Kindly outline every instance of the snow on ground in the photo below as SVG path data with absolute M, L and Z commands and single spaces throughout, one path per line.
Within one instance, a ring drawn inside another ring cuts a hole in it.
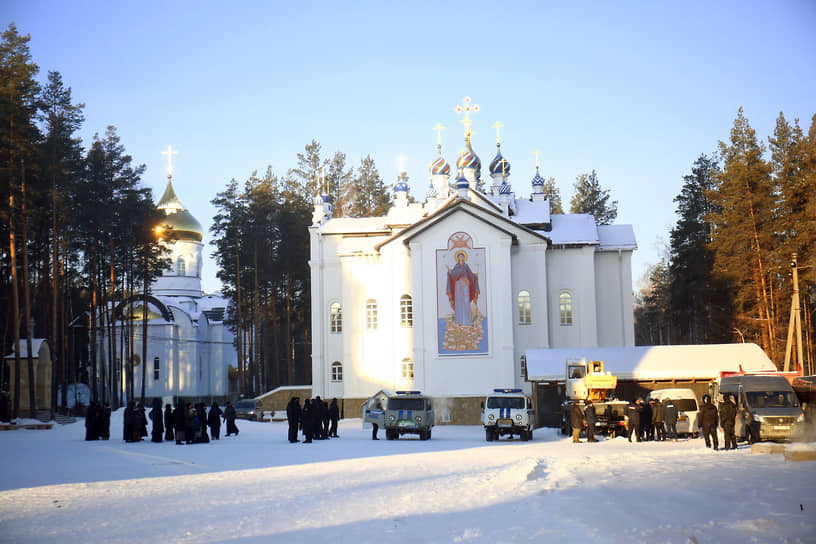
M 84 422 L 42 430 L 0 431 L 0 542 L 59 542 L 108 543 L 141 541 L 193 543 L 369 543 L 658 542 L 678 543 L 741 542 L 816 542 L 816 461 L 786 463 L 782 455 L 752 455 L 746 444 L 732 452 L 706 450 L 703 440 L 633 443 L 621 439 L 575 444 L 552 429 L 537 429 L 533 442 L 506 441 L 486 443 L 481 427 L 436 426 L 429 442 L 410 437 L 394 441 L 372 441 L 358 418 L 341 422 L 338 439 L 288 444 L 285 423 L 239 422 L 240 435 L 205 444 L 176 446 L 174 442 L 128 444 L 121 440 L 121 410 L 113 415 L 111 441 L 84 442 Z

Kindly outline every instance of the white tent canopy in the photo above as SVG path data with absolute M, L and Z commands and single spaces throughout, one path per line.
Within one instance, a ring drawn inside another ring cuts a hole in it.
M 567 360 L 573 359 L 600 360 L 605 362 L 605 370 L 621 379 L 649 380 L 668 379 L 715 379 L 723 372 L 756 372 L 777 370 L 776 366 L 756 344 L 739 344 L 689 345 L 549 349 L 531 349 L 526 351 L 528 381 L 545 381 L 564 380 Z

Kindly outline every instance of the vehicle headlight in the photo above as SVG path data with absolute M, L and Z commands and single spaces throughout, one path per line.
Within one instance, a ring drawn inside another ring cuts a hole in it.
M 521 422 L 522 418 L 521 414 L 516 414 L 515 419 L 517 420 L 515 421 Z
M 799 423 L 804 422 L 805 418 L 804 413 L 802 413 L 796 418 L 796 422 Z
M 389 421 L 393 421 L 395 420 L 395 416 L 393 415 L 389 415 L 388 418 Z
M 488 421 L 493 422 L 495 418 L 494 414 L 489 414 L 488 417 Z
M 415 420 L 417 423 L 421 423 L 422 419 L 422 417 L 418 415 L 416 417 L 415 415 Z

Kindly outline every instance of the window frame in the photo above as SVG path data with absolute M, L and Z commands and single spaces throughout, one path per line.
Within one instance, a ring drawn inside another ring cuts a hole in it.
M 413 328 L 413 300 L 410 294 L 404 294 L 400 296 L 399 304 L 400 302 L 400 326 L 403 328 Z
M 157 382 L 160 378 L 160 358 L 158 357 L 154 357 L 153 362 L 153 380 Z
M 365 325 L 366 331 L 376 331 L 378 327 L 378 308 L 377 304 L 376 299 L 370 298 L 365 300 Z
M 181 256 L 179 256 L 176 261 L 176 275 L 182 277 L 186 276 L 186 268 L 187 268 L 185 259 Z
M 560 292 L 559 297 L 559 322 L 561 326 L 571 326 L 575 323 L 574 312 L 574 295 L 570 292 L 565 290 Z
M 343 366 L 342 362 L 338 361 L 333 361 L 330 366 L 330 382 L 336 383 L 343 382 Z
M 521 325 L 528 325 L 532 324 L 531 299 L 531 295 L 529 291 L 525 289 L 521 289 L 517 295 L 518 317 L 518 323 Z M 523 303 L 523 298 L 527 299 Z
M 400 373 L 401 371 L 401 377 L 403 381 L 414 381 L 416 373 L 415 371 L 416 369 L 414 361 L 410 358 L 404 358 L 401 362 Z
M 338 301 L 332 301 L 329 306 L 330 312 L 329 332 L 333 334 L 341 334 L 343 331 L 343 327 L 342 304 Z M 335 307 L 337 311 L 335 313 Z

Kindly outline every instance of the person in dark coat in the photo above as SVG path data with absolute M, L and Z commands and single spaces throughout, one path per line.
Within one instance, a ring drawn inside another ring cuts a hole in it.
M 152 408 L 149 414 L 152 425 L 151 441 L 159 443 L 163 440 L 164 429 L 163 420 L 163 415 L 161 407 L 161 400 L 155 397 L 152 404 Z
M 195 411 L 192 403 L 187 402 L 185 410 L 185 434 L 186 444 L 192 444 L 195 439 L 195 428 L 196 430 Z
M 109 403 L 105 402 L 104 406 L 101 413 L 100 424 L 100 437 L 105 440 L 109 440 L 110 436 L 110 430 L 111 408 Z
M 731 393 L 725 393 L 723 402 L 719 408 L 720 424 L 723 430 L 724 438 L 724 450 L 737 449 L 737 445 L 735 433 L 735 429 L 737 409 L 733 401 Z
M 665 441 L 666 437 L 665 429 L 662 412 L 663 408 L 662 402 L 658 399 L 653 399 L 649 401 L 652 406 L 652 423 L 654 430 L 656 440 L 661 441 Z
M 321 406 L 320 410 L 321 422 L 321 426 L 320 430 L 322 439 L 329 439 L 329 434 L 330 420 L 329 407 L 327 403 L 321 399 Z
M 301 415 L 301 424 L 303 433 L 305 438 L 303 443 L 312 443 L 312 436 L 314 429 L 314 417 L 311 400 L 306 398 Z
M 666 429 L 667 438 L 677 443 L 677 432 L 678 408 L 668 396 L 662 401 L 662 415 Z
M 213 440 L 219 440 L 220 436 L 221 419 L 223 414 L 220 408 L 216 402 L 213 403 L 208 415 L 208 422 L 211 432 Z
M 588 442 L 597 442 L 595 435 L 596 411 L 591 399 L 586 400 L 586 406 L 584 409 L 584 419 L 585 419 L 587 428 L 586 433 Z
M 137 423 L 139 431 L 139 436 L 138 440 L 141 440 L 141 438 L 149 436 L 147 429 L 147 419 L 146 412 L 145 408 L 141 402 L 139 402 L 136 409 L 137 413 Z
M 133 412 L 135 407 L 135 403 L 132 399 L 126 403 L 123 415 L 123 439 L 127 442 L 131 442 L 133 438 L 133 432 L 132 428 L 133 422 Z
M 583 426 L 584 413 L 580 405 L 576 402 L 570 406 L 570 417 L 572 432 L 572 442 L 576 443 L 580 442 L 579 436 Z
M 174 422 L 172 406 L 170 403 L 167 403 L 165 407 L 164 417 L 165 435 L 165 440 L 170 441 L 174 440 Z
M 642 441 L 650 440 L 649 436 L 651 424 L 651 409 L 648 403 L 644 402 L 642 399 L 638 399 L 640 424 L 639 435 Z
M 239 435 L 239 430 L 237 427 L 235 422 L 236 418 L 236 414 L 234 406 L 232 405 L 230 401 L 227 401 L 226 406 L 223 417 L 226 422 L 226 436 L 228 437 L 232 434 Z
M 91 401 L 86 411 L 85 424 L 86 429 L 85 438 L 86 441 L 98 440 L 98 429 L 99 425 L 98 421 L 101 415 L 96 401 Z
M 328 437 L 338 437 L 337 431 L 340 414 L 338 403 L 336 398 L 333 398 L 329 406 L 328 411 L 330 423 Z
M 714 451 L 718 451 L 718 440 L 717 429 L 719 421 L 719 416 L 717 408 L 711 401 L 710 395 L 703 395 L 703 404 L 700 409 L 699 416 L 699 426 L 704 437 L 707 449 L 713 446 Z
M 183 444 L 186 440 L 186 411 L 182 401 L 178 401 L 173 413 L 173 419 L 176 444 L 179 445 Z
M 627 424 L 628 436 L 628 441 L 632 442 L 633 435 L 638 443 L 641 441 L 639 433 L 640 429 L 640 414 L 641 412 L 639 404 L 642 400 L 637 398 L 637 401 L 632 401 L 627 408 L 627 414 L 628 420 Z
M 205 404 L 203 402 L 196 404 L 196 414 L 198 425 L 196 429 L 196 443 L 209 443 L 210 441 L 207 430 L 208 422 L 208 417 Z
M 286 414 L 287 412 L 288 432 L 288 439 L 290 443 L 300 442 L 297 437 L 298 433 L 298 429 L 301 419 L 301 409 L 298 397 L 292 397 L 287 405 Z

